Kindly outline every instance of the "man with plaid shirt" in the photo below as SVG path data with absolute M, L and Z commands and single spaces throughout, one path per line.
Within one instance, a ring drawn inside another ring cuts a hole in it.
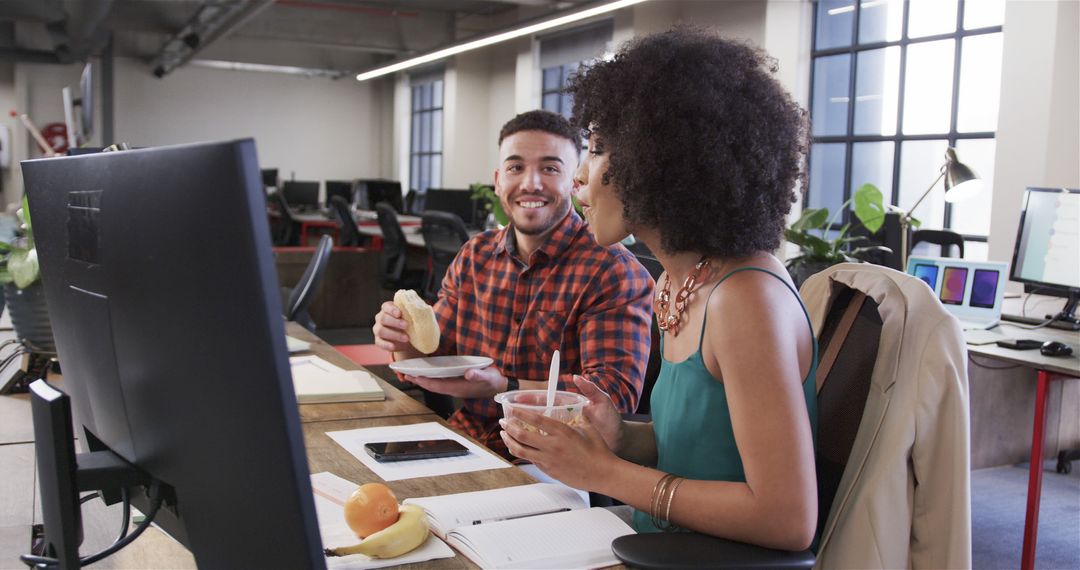
M 444 278 L 434 310 L 442 333 L 437 354 L 488 356 L 495 361 L 489 368 L 469 370 L 463 377 L 435 379 L 407 376 L 403 378 L 433 392 L 464 399 L 464 406 L 451 416 L 450 423 L 504 456 L 509 455 L 499 435 L 501 407 L 492 400 L 497 393 L 515 389 L 544 389 L 553 350 L 561 350 L 559 390 L 578 391 L 572 376 L 581 374 L 609 394 L 621 412 L 634 412 L 640 397 L 649 350 L 653 279 L 623 246 L 602 247 L 596 244 L 583 221 L 572 208 L 570 198 L 579 152 L 579 134 L 561 115 L 539 110 L 520 114 L 502 127 L 499 139 L 500 164 L 495 173 L 495 191 L 511 222 L 506 229 L 479 234 L 463 246 Z M 421 356 L 409 343 L 400 309 L 387 301 L 374 321 L 375 343 L 400 359 Z

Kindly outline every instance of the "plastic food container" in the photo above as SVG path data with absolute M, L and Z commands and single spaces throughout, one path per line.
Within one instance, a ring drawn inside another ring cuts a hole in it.
M 503 415 L 508 418 L 513 417 L 515 410 L 523 409 L 542 414 L 546 411 L 547 392 L 543 390 L 517 390 L 497 394 L 494 398 L 496 402 L 502 405 Z M 589 400 L 581 394 L 558 390 L 555 394 L 554 402 L 549 416 L 572 426 L 578 425 L 583 422 L 582 412 L 585 406 L 589 404 Z

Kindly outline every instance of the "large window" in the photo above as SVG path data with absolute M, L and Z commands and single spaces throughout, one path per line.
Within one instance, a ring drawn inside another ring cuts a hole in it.
M 422 194 L 432 187 L 438 187 L 442 185 L 443 117 L 443 77 L 439 76 L 414 77 L 411 81 L 411 127 L 410 150 L 410 174 L 409 183 L 410 189 Z
M 613 33 L 613 24 L 611 20 L 604 20 L 567 31 L 561 31 L 540 39 L 539 61 L 541 70 L 541 107 L 569 118 L 572 110 L 572 97 L 563 91 L 571 74 L 577 71 L 581 63 L 602 57 L 610 47 Z
M 999 97 L 1004 0 L 816 0 L 811 77 L 812 142 L 807 207 L 827 207 L 834 212 L 863 183 L 873 183 L 881 189 L 888 201 L 907 211 L 915 203 L 938 174 L 947 146 L 956 147 L 960 160 L 975 170 L 986 182 L 987 191 L 972 201 L 947 205 L 941 181 L 912 214 L 927 228 L 948 228 L 965 236 L 967 257 L 985 258 L 989 223 Z

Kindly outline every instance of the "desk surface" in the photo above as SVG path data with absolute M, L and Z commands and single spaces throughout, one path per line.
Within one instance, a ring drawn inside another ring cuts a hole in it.
M 31 524 L 41 522 L 40 505 L 36 498 L 35 466 L 30 406 L 26 395 L 0 396 L 0 568 L 22 568 L 16 557 L 28 550 Z M 386 401 L 343 404 L 300 404 L 303 435 L 311 473 L 327 471 L 359 484 L 380 480 L 376 475 L 328 437 L 326 432 L 369 427 L 443 421 L 422 405 L 380 379 L 380 384 L 387 393 Z M 451 475 L 387 482 L 399 499 L 454 493 L 527 484 L 536 481 L 517 467 Z M 94 565 L 101 568 L 196 568 L 194 560 L 188 551 L 156 528 L 152 527 L 125 549 Z M 108 545 L 115 537 L 120 517 L 119 504 L 106 508 L 100 501 L 91 501 L 84 506 L 84 552 L 96 551 Z M 298 325 L 288 323 L 287 333 L 312 343 L 312 352 L 346 369 L 358 369 L 356 365 Z M 416 566 L 427 568 L 476 568 L 461 555 Z
M 1065 357 L 1052 357 L 1042 355 L 1038 349 L 1026 350 L 1015 350 L 1000 347 L 993 343 L 981 345 L 967 345 L 969 355 L 983 356 L 1052 372 L 1080 377 L 1080 332 L 1046 328 L 1027 330 L 1008 322 L 1002 322 L 995 330 L 1011 338 L 1020 339 L 1036 339 L 1044 342 L 1054 340 L 1066 343 L 1073 347 L 1073 354 Z

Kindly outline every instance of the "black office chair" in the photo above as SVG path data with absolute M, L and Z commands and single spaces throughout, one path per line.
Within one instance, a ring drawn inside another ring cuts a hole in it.
M 291 288 L 282 287 L 283 307 L 283 314 L 287 320 L 297 322 L 314 333 L 316 327 L 307 310 L 318 293 L 321 282 L 327 268 L 333 245 L 333 241 L 330 235 L 323 235 L 320 240 L 309 263 L 297 284 Z
M 623 417 L 636 421 L 649 421 L 651 392 L 659 373 L 662 357 L 660 343 L 660 332 L 657 322 L 654 317 L 651 321 L 651 345 L 644 378 L 643 388 L 635 415 L 629 414 Z M 640 241 L 628 248 L 648 272 L 653 279 L 658 282 L 664 270 L 661 264 Z
M 280 189 L 270 194 L 269 198 L 276 207 L 278 215 L 272 225 L 272 241 L 274 246 L 295 246 L 299 244 L 299 228 L 300 224 L 296 221 L 288 204 Z
M 422 214 L 421 230 L 428 254 L 428 271 L 426 275 L 423 290 L 423 296 L 429 302 L 433 303 L 437 300 L 443 277 L 459 251 L 469 238 L 468 232 L 462 219 L 457 215 L 449 212 L 437 211 L 427 211 Z
M 424 270 L 407 268 L 407 250 L 408 246 L 405 235 L 399 223 L 396 211 L 388 203 L 380 202 L 375 204 L 378 220 L 382 235 L 383 245 L 381 260 L 382 276 L 382 287 L 389 290 L 406 289 L 420 289 L 424 276 Z
M 962 236 L 956 232 L 945 230 L 917 230 L 912 233 L 911 244 L 912 251 L 918 243 L 923 242 L 931 243 L 940 246 L 941 250 L 940 257 L 951 257 L 951 251 L 950 246 L 957 246 L 960 258 L 964 258 L 964 241 Z
M 819 377 L 826 379 L 819 387 L 816 462 L 818 489 L 818 531 L 824 527 L 859 428 L 877 355 L 882 323 L 876 303 L 860 292 L 845 287 L 833 301 L 821 333 Z M 612 544 L 613 551 L 627 566 L 642 568 L 811 568 L 816 561 L 813 551 L 791 552 L 766 548 L 691 532 L 630 535 L 618 538 Z
M 363 239 L 358 230 L 350 208 L 346 200 L 340 196 L 333 196 L 330 200 L 332 214 L 339 226 L 339 238 L 338 242 L 339 246 L 348 247 L 358 247 L 363 243 Z

